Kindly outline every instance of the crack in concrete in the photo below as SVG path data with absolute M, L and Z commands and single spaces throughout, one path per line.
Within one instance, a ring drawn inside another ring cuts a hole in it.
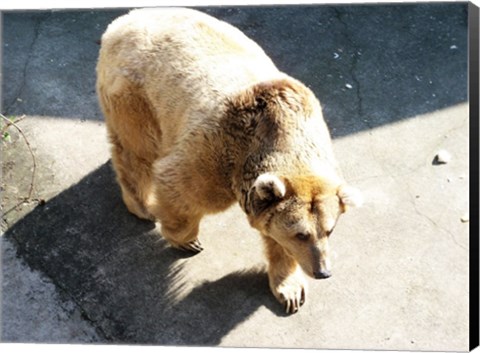
M 112 337 L 106 333 L 101 325 L 98 321 L 91 318 L 88 313 L 83 307 L 76 299 L 69 295 L 65 292 L 65 295 L 67 295 L 77 308 L 80 311 L 81 317 L 84 320 L 92 326 L 100 337 L 102 342 L 112 342 L 114 341 L 114 337 Z M 53 282 L 56 286 L 57 286 L 57 283 Z
M 27 79 L 27 74 L 28 68 L 33 57 L 34 49 L 41 31 L 41 28 L 45 22 L 49 19 L 52 13 L 47 14 L 47 15 L 39 17 L 36 21 L 34 25 L 34 33 L 32 41 L 28 49 L 28 53 L 22 72 L 21 82 L 20 86 L 11 102 L 6 106 L 5 112 L 8 113 L 20 98 L 25 90 Z
M 74 296 L 70 295 L 66 288 L 59 283 L 54 278 L 49 276 L 43 271 L 40 272 L 47 277 L 53 284 L 59 293 L 60 296 L 64 301 L 69 300 L 74 304 L 76 308 L 79 312 L 82 319 L 88 323 L 96 332 L 100 337 L 100 341 L 107 342 L 113 342 L 113 338 L 111 337 L 104 331 L 102 326 L 95 320 L 91 318 L 88 314 L 87 310 L 84 309 L 82 305 Z M 60 305 L 64 311 L 69 311 L 61 301 Z
M 45 271 L 41 262 L 39 264 L 39 268 L 32 267 L 30 263 L 22 256 L 20 256 L 23 260 L 25 265 L 33 272 L 39 272 L 43 278 L 51 282 L 54 286 L 56 290 L 59 297 L 60 302 L 59 303 L 63 310 L 68 312 L 70 310 L 66 308 L 63 302 L 70 300 L 80 312 L 81 318 L 90 324 L 104 342 L 112 342 L 113 338 L 108 335 L 103 329 L 101 325 L 95 320 L 89 317 L 87 310 L 85 310 L 80 302 L 60 283 L 51 276 Z M 17 252 L 17 257 L 19 249 L 26 252 L 26 249 L 22 249 L 20 242 L 16 239 L 15 234 L 10 235 L 7 239 L 12 242 Z
M 361 92 L 360 82 L 356 74 L 358 58 L 358 56 L 354 54 L 353 56 L 351 70 L 350 68 L 350 73 L 356 89 L 356 95 L 358 103 L 358 107 L 357 111 L 360 117 L 363 117 L 364 112 L 363 103 L 363 98 Z M 372 128 L 367 120 L 364 120 L 370 128 Z
M 419 210 L 415 201 L 416 198 L 412 192 L 408 183 L 406 185 L 406 190 L 409 196 L 408 199 L 417 215 L 427 220 L 436 228 L 445 233 L 449 235 L 454 244 L 464 250 L 468 251 L 468 248 L 459 243 L 452 232 L 448 229 L 440 225 L 432 218 L 427 214 Z M 398 183 L 400 183 L 399 179 L 392 172 L 388 170 L 387 172 L 390 177 L 394 179 Z
M 357 75 L 357 69 L 358 61 L 359 57 L 358 52 L 351 54 L 351 64 L 349 69 L 349 73 L 353 81 L 357 100 L 357 112 L 359 117 L 363 117 L 364 113 L 364 107 L 363 98 L 361 92 L 361 85 Z M 346 14 L 338 8 L 332 8 L 335 13 L 335 18 L 341 23 L 344 28 L 342 34 L 345 38 L 349 44 L 351 48 L 355 47 L 354 41 L 352 40 L 348 24 L 341 18 Z M 367 120 L 364 120 L 368 127 L 372 128 Z
M 411 193 L 409 189 L 408 191 L 411 198 L 410 201 L 413 206 L 416 213 L 418 215 L 426 219 L 436 228 L 437 228 L 447 234 L 450 235 L 451 240 L 459 247 L 468 252 L 468 248 L 467 248 L 458 242 L 453 233 L 449 230 L 440 225 L 433 219 L 431 217 L 424 213 L 419 210 Z

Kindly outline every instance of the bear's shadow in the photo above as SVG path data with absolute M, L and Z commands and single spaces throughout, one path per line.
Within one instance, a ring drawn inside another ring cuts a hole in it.
M 225 335 L 263 305 L 277 315 L 283 315 L 281 307 L 269 292 L 267 276 L 264 269 L 254 269 L 227 274 L 219 280 L 201 283 L 192 289 L 184 280 L 186 255 L 180 251 L 173 249 L 156 233 L 154 223 L 140 220 L 128 212 L 124 205 L 109 161 L 84 178 L 77 184 L 64 191 L 43 205 L 38 206 L 6 232 L 5 236 L 16 245 L 17 252 L 31 267 L 45 273 L 56 285 L 61 295 L 78 304 L 84 318 L 88 319 L 106 342 L 155 344 L 166 345 L 217 345 Z

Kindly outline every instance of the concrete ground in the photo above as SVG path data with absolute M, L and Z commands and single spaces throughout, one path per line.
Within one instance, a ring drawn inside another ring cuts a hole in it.
M 124 208 L 110 163 L 104 123 L 95 98 L 95 65 L 99 47 L 96 42 L 108 24 L 126 10 L 91 11 L 3 12 L 2 113 L 17 120 L 36 157 L 35 169 L 25 139 L 12 125 L 2 131 L 2 297 L 1 340 L 7 342 L 113 343 L 170 345 L 409 350 L 467 350 L 469 329 L 469 226 L 468 219 L 469 177 L 467 75 L 467 4 L 437 4 L 239 8 L 203 8 L 207 12 L 237 26 L 258 42 L 283 70 L 309 85 L 320 99 L 334 139 L 334 150 L 348 180 L 363 191 L 367 204 L 342 216 L 332 239 L 335 256 L 333 276 L 329 280 L 311 281 L 307 301 L 298 313 L 287 317 L 269 292 L 260 239 L 238 207 L 205 219 L 200 229 L 205 251 L 191 258 L 167 246 L 152 223 L 138 220 Z M 448 164 L 432 163 L 439 149 L 446 149 L 452 157 Z M 23 202 L 33 184 L 34 190 L 29 202 Z

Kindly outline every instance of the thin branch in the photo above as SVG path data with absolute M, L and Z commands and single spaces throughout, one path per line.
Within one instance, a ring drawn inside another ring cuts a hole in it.
M 17 124 L 24 119 L 25 119 L 26 116 L 24 115 L 19 118 L 17 118 L 14 120 L 12 120 L 8 119 L 8 123 L 3 127 L 1 131 L 1 132 L 2 137 L 7 130 L 12 124 L 14 122 L 16 124 Z
M 2 114 L 0 114 L 0 117 L 7 123 L 7 127 L 9 126 L 13 126 L 16 128 L 23 138 L 27 146 L 32 157 L 33 165 L 32 175 L 31 180 L 28 196 L 24 201 L 30 201 L 32 196 L 34 187 L 36 170 L 37 165 L 35 156 L 30 144 L 27 138 L 22 130 L 16 123 L 25 118 L 25 116 L 23 116 L 16 121 L 17 122 L 12 121 L 6 117 Z

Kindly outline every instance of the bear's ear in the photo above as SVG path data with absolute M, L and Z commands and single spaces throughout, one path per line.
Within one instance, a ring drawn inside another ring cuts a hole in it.
M 267 209 L 279 200 L 283 199 L 286 193 L 286 187 L 284 182 L 278 177 L 270 173 L 266 173 L 259 176 L 249 190 L 245 206 L 246 212 L 251 215 L 258 215 Z
M 263 110 L 267 109 L 270 113 L 275 115 L 281 110 L 289 110 L 296 113 L 303 111 L 308 108 L 309 102 L 310 92 L 304 85 L 297 81 L 292 79 L 277 79 L 256 84 L 253 88 L 253 94 L 255 97 L 255 105 L 258 110 Z
M 247 113 L 255 113 L 255 114 L 263 112 L 267 110 L 269 103 L 269 98 L 264 89 L 262 89 L 260 84 L 258 84 L 243 90 L 233 97 L 229 99 L 229 103 L 230 109 L 234 114 L 239 115 Z
M 364 202 L 363 196 L 359 190 L 353 187 L 346 185 L 341 185 L 338 189 L 337 194 L 343 206 L 344 212 L 350 207 L 360 207 Z
M 298 113 L 298 112 L 307 108 L 309 104 L 309 98 L 313 94 L 299 82 L 290 78 L 290 79 L 281 78 L 257 83 L 241 92 L 230 100 L 230 105 L 237 111 L 262 113 L 274 119 L 280 110 L 284 109 L 288 109 Z
M 280 178 L 275 175 L 269 173 L 265 173 L 258 176 L 253 185 L 257 197 L 261 200 L 275 199 L 279 199 L 284 197 L 286 192 L 286 186 Z

